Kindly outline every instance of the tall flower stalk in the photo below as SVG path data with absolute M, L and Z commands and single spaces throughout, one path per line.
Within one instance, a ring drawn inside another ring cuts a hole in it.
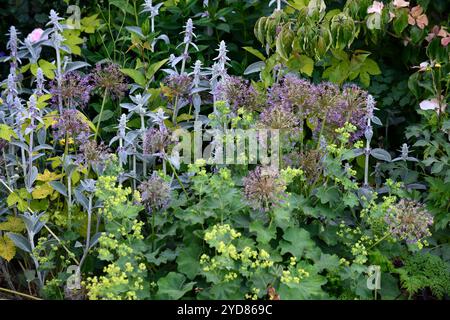
M 52 26 L 51 42 L 55 50 L 57 67 L 56 70 L 56 76 L 59 90 L 61 89 L 62 77 L 62 73 L 61 54 L 60 52 L 62 43 L 65 39 L 61 34 L 63 31 L 63 26 L 58 22 L 63 20 L 58 14 L 58 13 L 51 9 L 49 17 L 50 21 L 46 24 Z M 62 113 L 63 107 L 63 103 L 62 98 L 60 95 L 58 98 L 58 104 L 59 112 Z

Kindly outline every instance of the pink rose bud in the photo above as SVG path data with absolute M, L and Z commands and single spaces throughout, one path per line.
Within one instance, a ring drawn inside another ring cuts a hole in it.
M 35 28 L 27 37 L 27 39 L 32 43 L 34 43 L 40 40 L 41 40 L 42 35 L 44 32 L 45 31 L 40 28 Z

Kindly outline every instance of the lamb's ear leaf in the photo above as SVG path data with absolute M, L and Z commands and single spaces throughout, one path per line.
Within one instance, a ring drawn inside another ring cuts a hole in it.
M 14 242 L 15 246 L 25 251 L 26 252 L 31 253 L 31 247 L 28 240 L 23 236 L 22 235 L 10 232 L 6 234 L 13 242 Z

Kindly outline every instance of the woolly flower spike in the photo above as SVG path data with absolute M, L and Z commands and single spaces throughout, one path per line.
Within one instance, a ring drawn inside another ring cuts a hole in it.
M 119 120 L 118 131 L 118 136 L 123 139 L 125 139 L 126 134 L 127 122 L 127 118 L 126 114 L 122 114 Z
M 83 75 L 75 71 L 67 73 L 62 77 L 60 87 L 55 80 L 50 83 L 50 92 L 52 95 L 52 102 L 57 105 L 60 97 L 67 107 L 71 108 L 84 107 L 89 101 L 91 92 L 94 88 L 92 77 Z
M 46 93 L 45 86 L 44 88 L 45 80 L 44 75 L 42 69 L 38 67 L 36 75 L 36 81 L 35 79 L 36 84 L 36 88 L 35 93 L 36 95 L 40 96 Z
M 66 109 L 62 113 L 57 120 L 53 125 L 54 133 L 54 138 L 58 140 L 59 139 L 63 139 L 70 138 L 74 139 L 77 143 L 81 144 L 85 144 L 88 140 L 90 132 L 89 126 L 81 117 L 78 111 L 73 109 Z
M 219 62 L 218 63 L 223 67 L 221 68 L 225 68 L 225 66 L 228 62 L 231 59 L 227 57 L 228 49 L 227 49 L 225 41 L 222 40 L 219 45 L 219 48 L 215 51 L 218 51 L 218 56 L 212 60 Z
M 202 73 L 202 62 L 199 60 L 197 60 L 194 65 L 193 73 L 189 74 L 193 76 L 193 83 L 192 81 L 193 87 L 197 88 L 200 86 Z
M 366 103 L 367 109 L 367 118 L 371 120 L 373 118 L 376 102 L 373 96 L 369 94 L 367 97 Z
M 250 172 L 248 176 L 243 179 L 244 191 L 245 198 L 247 199 L 252 207 L 264 211 L 268 211 L 273 206 L 279 205 L 283 200 L 285 196 L 286 183 L 280 176 L 279 171 L 273 167 L 261 167 L 261 166 Z
M 18 95 L 17 85 L 15 77 L 11 72 L 8 76 L 7 81 L 6 96 L 6 100 L 7 104 L 12 105 L 14 104 L 15 100 Z
M 83 190 L 89 193 L 94 193 L 96 189 L 96 181 L 92 179 L 86 179 L 81 181 L 81 185 Z
M 165 127 L 164 121 L 169 118 L 169 117 L 165 115 L 164 110 L 161 109 L 163 108 L 159 108 L 157 111 L 157 112 L 150 113 L 150 117 L 154 123 L 158 125 L 161 128 Z
M 166 150 L 169 145 L 171 141 L 169 131 L 164 127 L 158 129 L 154 128 L 150 128 L 144 135 L 143 147 L 143 151 L 145 155 L 161 155 L 165 154 Z
M 11 26 L 8 33 L 9 37 L 9 41 L 8 41 L 6 46 L 10 51 L 11 57 L 13 58 L 17 58 L 17 52 L 19 39 L 18 41 L 18 33 L 15 27 L 13 26 Z
M 193 31 L 194 29 L 194 27 L 192 19 L 188 19 L 187 24 L 186 22 L 185 30 L 181 33 L 184 33 L 184 38 L 183 43 L 186 44 L 192 44 L 193 37 L 194 38 L 196 38 L 196 36 Z
M 144 10 L 141 11 L 141 13 L 148 12 L 150 13 L 150 17 L 153 18 L 159 15 L 159 10 L 163 3 L 160 3 L 154 6 L 153 5 L 153 1 L 151 0 L 145 0 L 145 2 L 142 6 L 144 7 Z
M 139 186 L 139 190 L 141 193 L 141 200 L 142 202 L 151 213 L 155 210 L 160 210 L 164 208 L 169 204 L 171 197 L 171 191 L 169 183 L 163 179 L 154 172 L 150 178 Z
M 10 52 L 10 73 L 15 75 L 17 66 L 17 62 L 20 62 L 20 58 L 18 56 L 18 46 L 19 42 L 18 37 L 18 33 L 15 27 L 11 26 L 9 30 L 9 40 L 6 45 L 7 48 Z
M 402 199 L 398 204 L 393 207 L 385 218 L 386 223 L 387 223 L 391 233 L 400 240 L 404 240 L 408 243 L 418 243 L 422 239 L 431 235 L 429 228 L 433 223 L 433 217 L 425 208 L 422 204 L 412 200 L 406 200 Z
M 116 64 L 113 63 L 103 64 L 98 63 L 96 66 L 92 74 L 92 78 L 94 83 L 96 87 L 108 91 L 112 98 L 119 100 L 123 97 L 128 88 L 124 74 L 120 71 L 120 67 Z
M 54 47 L 58 48 L 60 47 L 62 43 L 65 39 L 62 35 L 56 32 L 51 35 L 51 40 L 54 46 Z
M 52 26 L 54 31 L 62 32 L 63 30 L 63 26 L 58 22 L 64 19 L 60 17 L 56 11 L 52 10 L 50 12 L 49 19 L 50 21 L 46 24 L 47 26 L 50 25 Z

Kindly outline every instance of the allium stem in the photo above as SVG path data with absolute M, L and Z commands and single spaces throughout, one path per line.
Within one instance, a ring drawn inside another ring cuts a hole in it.
M 88 214 L 88 219 L 86 237 L 86 241 L 83 255 L 80 261 L 79 268 L 80 270 L 81 268 L 83 263 L 86 258 L 89 251 L 91 234 L 91 230 L 92 210 L 92 206 L 93 196 L 91 195 L 90 194 L 89 198 L 87 214 Z
M 145 122 L 144 114 L 142 114 L 140 116 L 141 120 L 141 124 L 142 140 L 144 144 L 144 142 L 146 129 Z M 143 176 L 146 177 L 147 173 L 147 162 L 144 156 L 143 161 Z
M 99 131 L 104 109 L 104 105 L 105 106 L 108 94 L 108 90 L 106 88 L 105 90 L 102 103 L 100 112 L 98 121 L 94 138 L 94 141 L 96 141 Z

